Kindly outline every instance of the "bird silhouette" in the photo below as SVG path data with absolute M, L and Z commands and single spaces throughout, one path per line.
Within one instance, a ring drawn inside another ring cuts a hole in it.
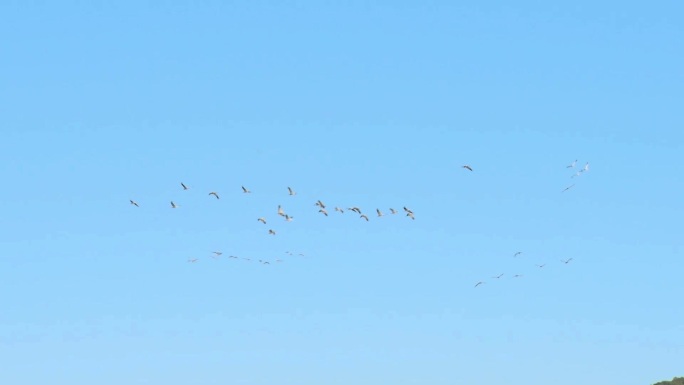
M 170 203 L 171 207 L 175 209 L 176 208 L 179 206 L 172 201 Z
M 292 188 L 288 187 L 287 187 L 288 189 L 289 195 L 293 196 L 297 194 L 296 193 Z
M 243 193 L 250 193 L 252 192 L 243 186 L 241 186 L 241 187 L 243 191 Z
M 360 217 L 361 218 L 366 219 L 364 220 L 369 221 L 368 217 L 364 214 L 361 214 Z
M 215 199 L 220 199 L 218 194 L 217 193 L 212 191 L 213 192 L 211 192 L 207 195 L 213 195 L 217 198 Z
M 266 224 L 266 219 L 262 217 L 258 218 L 257 220 L 263 223 L 264 224 Z
M 188 190 L 188 187 L 182 182 L 180 183 L 183 189 L 184 190 Z
M 480 285 L 486 283 L 482 281 L 478 282 L 474 287 L 478 287 Z
M 138 203 L 133 200 L 129 200 L 131 205 L 133 205 L 137 207 L 139 207 Z
M 461 167 L 470 171 L 472 171 L 474 170 L 470 167 L 472 166 L 466 165 L 465 165 Z

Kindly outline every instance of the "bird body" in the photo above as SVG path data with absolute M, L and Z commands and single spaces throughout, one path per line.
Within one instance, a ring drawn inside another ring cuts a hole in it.
M 266 219 L 262 217 L 258 218 L 257 220 L 263 223 L 264 224 L 266 224 Z
M 368 217 L 364 214 L 361 214 L 360 217 L 361 218 L 366 219 L 364 220 L 369 221 Z
M 474 170 L 470 167 L 472 166 L 466 165 L 465 165 L 461 167 L 470 171 L 472 171 Z
M 251 193 L 251 191 L 243 186 L 241 186 L 241 187 L 243 191 L 243 193 Z
M 171 207 L 175 209 L 176 208 L 179 206 L 172 201 L 170 203 Z
M 180 183 L 183 189 L 184 190 L 188 190 L 188 187 L 182 182 Z
M 133 205 L 137 207 L 139 207 L 138 203 L 133 200 L 129 200 L 131 205 Z
M 288 187 L 287 187 L 288 189 L 289 195 L 293 196 L 297 194 L 296 193 L 292 188 Z
M 276 232 L 274 230 L 270 229 L 269 230 L 269 234 L 272 235 L 276 235 Z
M 217 193 L 212 191 L 213 192 L 211 192 L 207 195 L 213 195 L 217 198 L 215 199 L 220 199 L 218 194 Z

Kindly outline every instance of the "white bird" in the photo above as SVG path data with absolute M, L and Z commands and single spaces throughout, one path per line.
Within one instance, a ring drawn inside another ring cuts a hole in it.
M 391 214 L 395 214 L 398 212 L 394 209 L 392 208 L 388 209 L 390 210 Z
M 574 168 L 577 162 L 577 160 L 573 161 L 570 165 L 566 166 L 566 168 Z
M 285 213 L 280 205 L 278 207 L 278 215 L 283 216 L 285 216 Z
M 199 259 L 195 258 L 193 259 L 189 259 L 188 261 L 189 263 L 193 263 L 197 261 Z
M 589 163 L 587 162 L 584 167 L 583 170 L 585 172 L 589 171 Z
M 264 224 L 266 224 L 266 219 L 262 217 L 258 218 L 257 220 L 263 223 Z
M 139 207 L 138 203 L 133 200 L 129 200 L 131 205 L 133 205 L 137 207 Z
M 270 229 L 269 230 L 269 234 L 274 235 L 276 235 L 276 232 L 274 230 Z
M 213 195 L 217 198 L 215 199 L 220 199 L 218 194 L 217 193 L 212 191 L 213 192 L 211 192 L 207 195 Z
M 515 257 L 523 253 L 520 251 L 519 251 L 515 253 L 514 256 Z
M 243 186 L 241 186 L 243 191 L 243 193 L 250 193 L 252 192 Z
M 376 210 L 378 217 L 384 216 L 383 215 L 383 213 L 378 209 L 376 209 Z
M 285 217 L 285 221 L 290 222 L 293 220 L 293 217 L 290 216 L 286 214 L 284 217 Z
M 335 211 L 342 213 L 344 213 L 344 210 L 338 207 L 333 208 L 335 209 Z
M 409 212 L 405 215 L 408 216 L 413 220 L 415 220 L 414 214 L 413 212 Z
M 289 195 L 293 196 L 296 195 L 296 192 L 289 187 L 288 188 Z

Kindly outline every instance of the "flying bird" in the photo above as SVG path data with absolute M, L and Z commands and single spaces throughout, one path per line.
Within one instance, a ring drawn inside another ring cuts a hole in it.
M 492 278 L 499 279 L 504 275 L 503 273 L 497 276 L 492 277 Z
M 293 220 L 293 217 L 290 216 L 286 214 L 284 217 L 285 217 L 285 221 L 290 222 Z
M 316 200 L 318 201 L 314 204 L 316 205 L 323 209 L 326 207 L 324 203 L 320 200 Z
M 517 274 L 513 276 L 514 278 L 521 277 L 524 275 L 518 274 Z
M 138 203 L 132 200 L 129 200 L 131 205 L 133 205 L 137 207 L 139 207 Z
M 197 261 L 199 259 L 195 258 L 193 259 L 189 259 L 188 261 L 189 263 L 193 263 Z
M 364 214 L 361 214 L 360 217 L 361 218 L 366 219 L 364 220 L 369 221 L 368 217 Z
M 243 191 L 243 193 L 250 193 L 252 192 L 243 186 L 241 186 Z
M 223 254 L 222 252 L 218 251 L 214 251 L 213 254 L 216 254 L 214 255 L 219 256 Z
M 177 208 L 178 206 L 172 201 L 171 200 L 170 204 L 172 208 Z
M 383 213 L 378 209 L 376 209 L 376 210 L 378 217 L 382 217 L 383 215 Z
M 589 163 L 587 162 L 582 170 L 582 171 L 586 172 L 589 171 Z
M 285 213 L 279 204 L 278 207 L 278 215 L 283 216 L 285 216 Z
M 270 229 L 269 230 L 269 234 L 274 235 L 276 235 L 276 232 L 274 230 Z
M 577 160 L 573 161 L 570 165 L 566 166 L 566 168 L 574 168 L 577 162 Z
M 320 212 L 326 216 L 328 216 L 328 214 L 326 210 L 324 209 L 320 209 L 319 212 Z
M 391 214 L 395 214 L 398 212 L 394 209 L 392 208 L 388 209 L 390 210 Z
M 565 263 L 563 264 L 567 264 L 574 258 L 570 258 L 566 260 L 561 260 L 561 262 Z
M 409 212 L 405 215 L 411 218 L 413 220 L 415 220 L 414 214 L 413 212 Z
M 220 199 L 218 194 L 217 193 L 212 191 L 213 192 L 211 192 L 207 195 L 213 195 L 217 198 L 215 199 Z
M 563 190 L 561 191 L 564 192 L 572 188 L 575 184 L 573 184 L 567 187 Z
M 335 209 L 335 211 L 342 213 L 344 213 L 344 210 L 338 207 L 333 208 Z
M 293 196 L 296 195 L 296 192 L 289 187 L 287 187 L 288 189 L 289 195 Z
M 258 218 L 257 220 L 263 223 L 264 224 L 266 224 L 266 219 L 262 217 Z
M 466 165 L 465 165 L 461 167 L 470 171 L 472 171 L 474 170 L 470 167 L 472 166 Z
M 480 285 L 486 283 L 482 281 L 478 282 L 474 287 L 478 287 Z
M 182 183 L 180 183 L 183 189 L 184 190 L 188 190 L 188 188 L 185 184 L 181 182 Z
M 519 251 L 515 253 L 514 256 L 515 257 L 523 253 L 520 251 Z
M 537 267 L 542 268 L 546 265 L 544 264 L 540 265 L 536 265 Z

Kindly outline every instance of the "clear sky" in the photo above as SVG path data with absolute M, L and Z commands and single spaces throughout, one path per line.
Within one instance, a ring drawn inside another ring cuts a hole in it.
M 0 204 L 0 383 L 57 385 L 184 384 L 304 385 L 599 384 L 646 385 L 684 373 L 683 200 L 684 194 L 684 4 L 679 1 L 333 1 L 17 1 L 0 2 Z M 359 206 L 369 221 L 350 211 L 336 213 L 333 208 Z M 288 223 L 276 214 L 278 204 L 295 219 Z M 327 204 L 328 218 L 318 212 L 317 199 Z M 415 212 L 415 221 L 404 215 L 403 205 Z M 589 161 L 589 171 L 570 177 Z

